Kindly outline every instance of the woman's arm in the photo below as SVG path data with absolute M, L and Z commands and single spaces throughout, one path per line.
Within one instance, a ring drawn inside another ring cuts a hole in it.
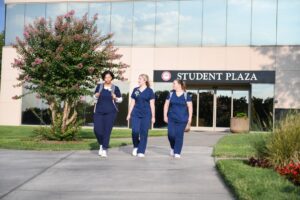
M 128 114 L 126 119 L 129 121 L 131 116 L 131 113 L 134 107 L 135 103 L 135 99 L 131 98 L 131 100 L 128 110 Z
M 192 102 L 187 102 L 189 116 L 188 119 L 188 123 L 191 124 L 192 120 L 193 111 L 193 107 Z
M 168 100 L 166 100 L 164 106 L 164 120 L 167 124 L 168 122 L 168 118 L 167 113 L 168 115 L 169 105 L 170 101 Z
M 152 116 L 152 123 L 155 123 L 155 101 L 156 100 L 152 99 L 150 101 L 151 112 Z

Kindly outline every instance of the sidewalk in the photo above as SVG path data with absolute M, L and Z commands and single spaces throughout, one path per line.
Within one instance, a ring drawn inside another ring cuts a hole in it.
M 96 151 L 48 152 L 28 151 L 0 150 L 0 199 L 12 200 L 14 199 L 31 200 L 35 199 L 52 200 L 103 199 L 137 199 L 141 200 L 152 199 L 185 199 L 205 199 L 218 200 L 233 199 L 233 198 L 220 179 L 216 170 L 215 170 L 213 158 L 211 157 L 212 147 L 224 133 L 202 132 L 186 133 L 182 157 L 179 161 L 168 156 L 169 150 L 168 142 L 166 137 L 153 138 L 149 138 L 147 153 L 145 158 L 137 158 L 130 155 L 132 148 L 128 146 L 118 148 L 110 149 L 108 158 L 99 158 Z

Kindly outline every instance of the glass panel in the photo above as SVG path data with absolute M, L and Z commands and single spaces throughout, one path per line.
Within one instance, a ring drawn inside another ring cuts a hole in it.
M 249 92 L 247 91 L 233 91 L 233 117 L 235 117 L 237 113 L 245 113 L 248 117 L 248 112 L 249 96 Z
M 74 10 L 75 12 L 75 17 L 81 18 L 86 14 L 88 13 L 88 4 L 86 3 L 69 3 L 68 6 L 68 11 Z
M 47 18 L 51 18 L 54 22 L 55 21 L 56 17 L 60 15 L 63 15 L 67 13 L 67 3 L 48 3 L 47 5 L 46 12 L 46 16 Z
M 219 127 L 230 127 L 231 109 L 231 101 L 232 91 L 226 90 L 217 90 L 217 107 L 216 126 Z
M 92 18 L 93 18 L 95 14 L 98 14 L 98 19 L 96 22 L 98 30 L 102 34 L 104 35 L 110 33 L 110 22 L 111 4 L 109 3 L 90 3 L 89 6 L 89 17 Z
M 225 45 L 226 29 L 226 0 L 204 0 L 203 17 L 203 45 Z
M 276 0 L 253 0 L 252 29 L 252 44 L 255 45 L 272 45 L 276 44 Z
M 252 84 L 252 92 L 251 113 L 251 118 L 252 120 L 251 129 L 255 131 L 268 131 L 272 130 L 273 124 L 273 111 L 274 89 L 274 85 L 272 84 Z
M 197 95 L 198 91 L 196 90 L 188 90 L 188 94 L 192 96 L 193 112 L 192 121 L 191 126 L 197 126 Z
M 179 45 L 185 46 L 183 45 L 194 46 L 201 45 L 202 27 L 202 1 L 180 1 L 180 7 L 179 28 Z
M 166 1 L 162 2 L 157 2 L 156 26 L 156 38 L 155 40 L 156 46 L 177 46 L 178 40 L 178 13 L 179 1 Z
M 10 45 L 13 43 L 15 43 L 16 38 L 18 35 L 21 39 L 23 34 L 24 28 L 24 12 L 25 8 L 24 4 L 7 4 L 6 17 L 6 26 L 5 39 L 5 43 L 6 45 Z
M 33 3 L 35 4 L 26 4 L 25 15 L 25 25 L 30 24 L 37 18 L 44 17 L 45 19 L 46 5 L 47 4 L 37 4 Z
M 212 127 L 213 125 L 213 101 L 214 91 L 212 90 L 199 90 L 199 114 L 198 125 L 201 127 Z
M 279 0 L 278 3 L 278 21 L 277 44 L 280 45 L 293 45 L 300 44 L 300 11 L 300 1 L 298 0 Z
M 133 8 L 133 2 L 116 2 L 118 3 L 113 2 L 112 4 L 111 25 L 111 31 L 115 34 L 113 38 L 114 42 L 115 40 L 115 45 L 125 45 L 130 46 L 132 43 L 132 28 Z
M 230 45 L 250 45 L 251 19 L 251 1 L 249 0 L 238 0 L 240 1 L 232 0 L 228 0 L 228 8 L 227 29 L 227 44 Z

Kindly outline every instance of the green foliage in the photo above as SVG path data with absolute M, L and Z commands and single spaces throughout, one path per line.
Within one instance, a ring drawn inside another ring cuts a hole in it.
M 123 79 L 123 74 L 127 65 L 119 61 L 121 56 L 111 42 L 112 34 L 101 36 L 97 31 L 96 23 L 97 15 L 90 21 L 86 14 L 80 20 L 74 17 L 74 12 L 73 10 L 64 15 L 58 16 L 54 23 L 47 21 L 43 18 L 38 19 L 32 24 L 26 26 L 24 32 L 24 39 L 17 38 L 15 47 L 19 56 L 14 62 L 12 66 L 20 71 L 18 79 L 20 81 L 16 86 L 23 86 L 31 93 L 37 93 L 39 98 L 44 99 L 49 106 L 51 113 L 51 132 L 47 131 L 46 138 L 60 140 L 65 140 L 76 139 L 76 133 L 79 129 L 79 124 L 77 121 L 78 114 L 77 109 L 81 97 L 92 94 L 91 90 L 99 80 L 100 75 L 103 71 L 108 69 L 114 73 L 118 79 Z M 22 98 L 26 93 L 19 96 L 15 95 L 14 99 Z
M 255 156 L 260 159 L 266 158 L 269 154 L 269 151 L 267 147 L 267 144 L 271 136 L 271 134 L 259 134 L 254 138 L 252 139 L 251 144 L 252 146 L 255 150 Z
M 235 195 L 236 199 L 245 200 L 265 200 L 270 199 L 274 200 L 289 199 L 293 200 L 300 199 L 300 188 L 294 185 L 290 182 L 271 169 L 252 167 L 242 161 L 238 160 L 218 160 L 217 163 L 217 168 L 221 175 L 224 179 L 227 185 L 231 188 Z
M 271 136 L 269 141 L 267 144 L 268 154 L 268 158 L 275 167 L 280 166 L 284 166 L 292 162 L 296 162 L 294 163 L 300 162 L 300 113 L 293 114 L 289 114 L 283 119 L 279 123 L 274 132 Z
M 4 36 L 4 32 L 0 33 L 0 80 L 1 78 L 2 61 L 2 49 L 4 45 L 4 41 L 5 43 L 4 39 L 5 37 Z
M 238 112 L 240 113 L 237 113 L 235 117 L 240 118 L 247 118 L 247 114 L 243 112 Z

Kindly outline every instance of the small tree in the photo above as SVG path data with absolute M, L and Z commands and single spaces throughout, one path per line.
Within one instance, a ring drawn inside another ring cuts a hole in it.
M 18 78 L 20 82 L 16 86 L 25 87 L 30 92 L 12 98 L 17 99 L 31 93 L 36 93 L 38 97 L 44 99 L 49 106 L 51 113 L 52 121 L 50 130 L 43 130 L 48 139 L 63 140 L 71 140 L 76 138 L 76 134 L 79 129 L 79 124 L 77 120 L 77 114 L 76 107 L 82 96 L 91 95 L 91 91 L 95 86 L 103 70 L 111 70 L 116 74 L 118 79 L 123 79 L 123 74 L 127 65 L 119 61 L 121 55 L 116 53 L 117 49 L 113 45 L 111 41 L 112 34 L 101 36 L 97 31 L 96 23 L 97 15 L 90 21 L 85 14 L 80 20 L 74 17 L 74 10 L 57 17 L 53 26 L 51 20 L 47 21 L 43 18 L 36 19 L 33 24 L 26 26 L 24 30 L 24 39 L 17 38 L 15 47 L 19 56 L 12 65 L 20 70 L 20 74 Z

